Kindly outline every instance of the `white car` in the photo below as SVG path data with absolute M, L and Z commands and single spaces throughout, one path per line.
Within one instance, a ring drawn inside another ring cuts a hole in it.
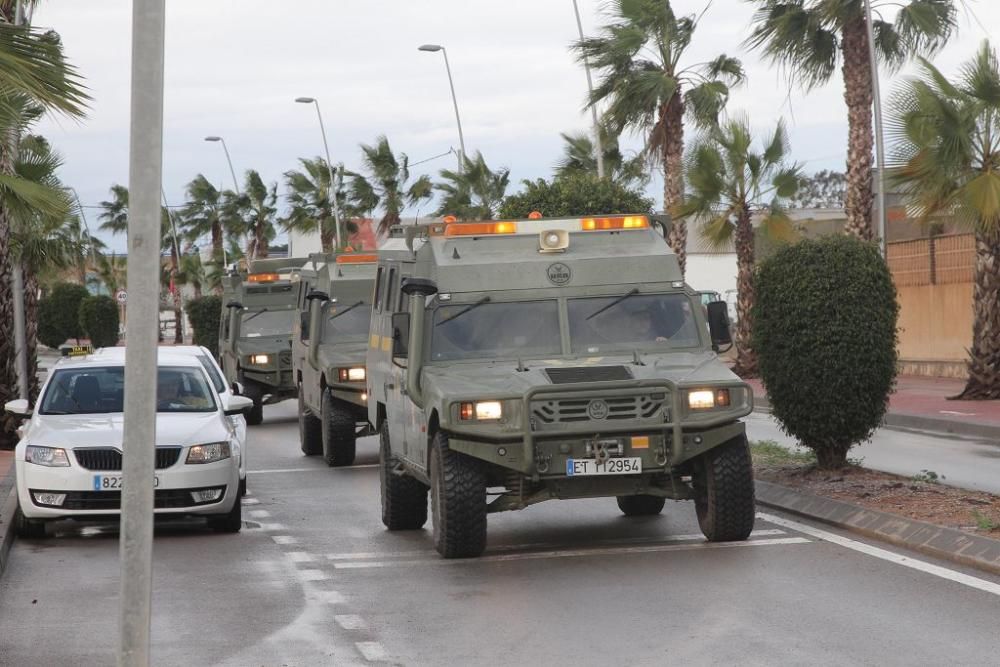
M 197 359 L 206 371 L 222 401 L 222 405 L 227 405 L 231 397 L 238 393 L 226 384 L 222 370 L 209 350 L 203 346 L 188 345 L 160 346 L 158 350 L 161 361 L 168 354 L 186 355 Z M 247 486 L 247 424 L 245 415 L 241 413 L 228 417 L 236 430 L 236 439 L 239 447 L 240 477 L 240 490 L 241 496 L 246 494 Z M 112 358 L 124 361 L 125 347 L 120 347 L 99 348 L 95 354 L 96 358 Z
M 98 354 L 60 360 L 49 373 L 34 411 L 24 399 L 6 403 L 7 412 L 27 419 L 14 455 L 19 508 L 15 520 L 15 528 L 22 537 L 44 537 L 47 519 L 99 519 L 120 514 L 122 471 L 124 375 L 124 357 Z M 188 355 L 161 353 L 158 363 L 154 512 L 158 515 L 194 515 L 207 517 L 210 526 L 218 532 L 238 532 L 242 525 L 240 494 L 239 449 L 235 429 L 228 417 L 251 408 L 250 400 L 235 395 L 224 405 L 201 362 Z

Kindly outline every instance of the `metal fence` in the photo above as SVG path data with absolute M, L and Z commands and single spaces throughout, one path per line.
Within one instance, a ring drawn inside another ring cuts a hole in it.
M 897 287 L 904 287 L 943 284 L 968 283 L 973 281 L 975 258 L 975 243 L 974 236 L 970 234 L 961 234 L 932 237 L 925 239 L 889 243 L 887 247 L 887 255 L 889 267 Z

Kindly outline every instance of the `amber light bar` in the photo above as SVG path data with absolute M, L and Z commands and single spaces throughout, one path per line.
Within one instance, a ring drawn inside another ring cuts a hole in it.
M 597 231 L 621 229 L 633 229 L 648 228 L 649 224 L 648 219 L 644 216 L 622 216 L 618 217 L 585 218 L 580 221 L 582 231 Z
M 511 234 L 517 233 L 517 223 L 513 222 L 478 222 L 474 223 L 448 223 L 443 234 L 447 237 L 462 236 L 479 236 L 488 235 Z
M 342 264 L 373 263 L 377 262 L 378 258 L 377 254 L 353 254 L 351 255 L 341 255 L 336 258 L 336 264 Z
M 251 274 L 247 277 L 247 281 L 252 283 L 265 282 L 274 282 L 280 280 L 279 274 L 275 273 L 259 273 L 255 274 Z

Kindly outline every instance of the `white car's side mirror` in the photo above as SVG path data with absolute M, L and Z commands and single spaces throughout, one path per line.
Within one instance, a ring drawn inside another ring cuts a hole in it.
M 13 415 L 24 418 L 29 418 L 33 415 L 28 400 L 24 399 L 18 399 L 7 402 L 4 406 L 5 411 Z
M 252 400 L 246 397 L 237 395 L 233 395 L 228 400 L 224 411 L 226 416 L 233 416 L 241 414 L 253 408 L 254 404 Z

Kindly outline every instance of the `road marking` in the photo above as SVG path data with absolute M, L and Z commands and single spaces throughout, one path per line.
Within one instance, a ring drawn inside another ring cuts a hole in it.
M 352 562 L 342 562 L 334 563 L 334 569 L 359 569 L 401 567 L 425 565 L 454 565 L 543 559 L 665 552 L 780 545 L 807 544 L 812 541 L 799 537 L 783 538 L 737 542 L 705 542 L 686 544 L 610 547 L 489 555 L 474 559 L 445 559 L 441 558 L 412 560 Z
M 335 615 L 334 618 L 338 625 L 340 625 L 343 629 L 351 631 L 358 630 L 363 630 L 367 628 L 367 624 L 363 618 L 354 614 L 347 614 L 345 615 Z
M 321 570 L 315 569 L 304 569 L 297 572 L 300 579 L 309 582 L 326 580 L 330 578 L 329 574 Z
M 996 595 L 1000 595 L 1000 584 L 968 575 L 943 567 L 905 556 L 804 524 L 765 513 L 757 513 L 759 519 L 794 530 L 828 542 L 884 560 Z
M 342 594 L 336 591 L 314 591 L 311 595 L 321 602 L 332 605 L 338 605 L 343 604 L 347 601 Z
M 694 534 L 637 537 L 633 538 L 620 538 L 594 541 L 588 544 L 598 546 L 622 546 L 636 544 L 683 542 L 698 540 L 704 540 L 704 536 L 699 533 Z M 355 560 L 397 558 L 411 558 L 436 554 L 432 548 L 423 550 L 390 553 L 378 552 L 336 553 L 326 555 L 327 560 Z M 485 555 L 533 549 L 554 550 L 568 546 L 564 544 L 547 542 L 509 545 L 499 545 L 488 549 Z M 754 530 L 750 537 L 758 537 L 786 535 L 786 531 L 776 529 Z
M 270 512 L 266 510 L 251 510 L 249 513 L 250 516 L 254 518 L 267 518 L 271 516 Z
M 279 523 L 260 523 L 260 529 L 268 531 L 282 531 L 287 529 L 286 525 Z
M 277 469 L 255 470 L 246 471 L 250 474 L 269 474 L 286 473 L 327 471 L 328 467 L 314 467 L 312 468 L 297 468 Z
M 372 662 L 389 661 L 389 656 L 383 646 L 378 642 L 359 642 L 354 645 L 367 661 Z
M 244 497 L 242 500 L 242 505 L 246 506 L 249 505 L 255 505 L 260 503 L 259 499 L 253 498 Z
M 272 540 L 276 542 L 279 545 L 294 545 L 299 543 L 298 539 L 294 537 L 285 535 L 276 535 L 272 536 Z
M 298 551 L 293 551 L 291 552 L 286 552 L 285 555 L 292 561 L 298 563 L 310 562 L 315 561 L 315 557 L 313 555 L 306 552 Z

